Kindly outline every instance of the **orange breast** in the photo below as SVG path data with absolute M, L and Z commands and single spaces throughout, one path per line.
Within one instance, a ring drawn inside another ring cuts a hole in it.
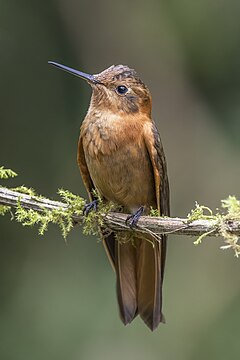
M 96 119 L 86 118 L 82 125 L 81 134 L 83 141 L 83 147 L 86 161 L 91 178 L 95 186 L 102 196 L 108 200 L 123 206 L 128 211 L 134 211 L 138 208 L 143 205 L 148 209 L 151 206 L 156 207 L 154 177 L 151 162 L 142 135 L 143 125 L 143 121 L 136 122 L 133 118 L 123 119 L 119 117 L 105 118 L 102 116 Z

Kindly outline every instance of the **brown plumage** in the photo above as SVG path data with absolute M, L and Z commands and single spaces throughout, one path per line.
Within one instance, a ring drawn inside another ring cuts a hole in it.
M 144 213 L 148 214 L 151 207 L 158 209 L 162 215 L 169 215 L 169 190 L 166 163 L 161 141 L 156 127 L 151 118 L 151 96 L 149 90 L 140 79 L 134 70 L 122 65 L 113 66 L 96 75 L 89 75 L 58 64 L 52 64 L 87 80 L 92 87 L 92 97 L 87 114 L 82 124 L 79 138 L 77 159 L 83 181 L 92 202 L 93 198 L 92 190 L 96 189 L 105 201 L 111 201 L 121 206 L 124 212 L 135 214 L 139 208 L 144 207 Z M 117 293 L 120 315 L 124 324 L 128 324 L 139 314 L 149 328 L 153 330 L 158 326 L 159 322 L 165 322 L 162 313 L 162 288 L 166 251 L 166 236 L 162 236 L 160 242 L 148 235 L 143 237 L 136 234 L 123 233 L 102 236 L 105 249 L 112 265 L 116 272 L 117 284 Z

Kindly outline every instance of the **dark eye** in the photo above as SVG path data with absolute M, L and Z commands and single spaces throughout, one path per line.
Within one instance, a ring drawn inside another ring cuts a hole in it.
M 117 92 L 121 95 L 125 94 L 128 90 L 128 88 L 126 86 L 122 85 L 121 85 L 116 88 Z

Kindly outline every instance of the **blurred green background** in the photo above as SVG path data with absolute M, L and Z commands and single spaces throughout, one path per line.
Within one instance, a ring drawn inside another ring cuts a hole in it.
M 130 1 L 51 0 L 47 1 L 0 0 L 0 64 L 1 164 L 18 172 L 20 177 L 10 181 L 2 181 L 2 185 L 16 186 L 22 184 L 33 187 L 40 193 L 54 198 L 58 187 L 86 196 L 76 163 L 76 149 L 80 125 L 88 106 L 91 91 L 86 83 L 49 66 L 46 61 L 54 60 L 90 73 L 96 73 L 113 64 L 126 64 L 135 68 L 151 90 L 153 97 L 153 114 L 161 134 L 167 158 L 171 189 L 172 216 L 185 216 L 194 205 L 195 200 L 214 209 L 230 194 L 239 196 L 240 117 L 240 24 L 239 20 L 240 2 L 236 0 Z M 66 244 L 57 229 L 52 226 L 43 238 L 37 235 L 37 229 L 27 229 L 5 217 L 0 219 L 1 233 L 0 276 L 0 359 L 17 360 L 138 359 L 188 360 L 197 359 L 239 359 L 240 303 L 239 260 L 230 252 L 219 250 L 222 240 L 212 238 L 195 248 L 192 238 L 170 236 L 164 290 L 164 312 L 168 322 L 152 334 L 138 318 L 130 326 L 124 327 L 119 320 L 115 295 L 115 279 L 100 243 L 94 238 L 83 236 L 79 227 L 74 228 Z

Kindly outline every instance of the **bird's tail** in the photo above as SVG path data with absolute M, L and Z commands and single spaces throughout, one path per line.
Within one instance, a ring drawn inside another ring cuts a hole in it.
M 136 249 L 130 241 L 122 243 L 120 241 L 116 241 L 115 267 L 116 271 L 117 283 L 117 295 L 119 307 L 120 315 L 121 319 L 125 325 L 131 322 L 137 314 L 137 282 L 136 265 L 137 261 L 136 256 Z
M 135 238 L 134 241 L 130 241 L 122 243 L 117 240 L 115 257 L 116 261 L 115 265 L 117 278 L 117 292 L 120 314 L 122 320 L 124 324 L 130 323 L 138 313 L 150 329 L 153 330 L 158 326 L 160 322 L 164 322 L 164 318 L 162 312 L 162 293 L 163 271 L 165 259 L 165 239 L 162 239 L 160 243 L 156 240 L 152 239 L 145 239 Z

